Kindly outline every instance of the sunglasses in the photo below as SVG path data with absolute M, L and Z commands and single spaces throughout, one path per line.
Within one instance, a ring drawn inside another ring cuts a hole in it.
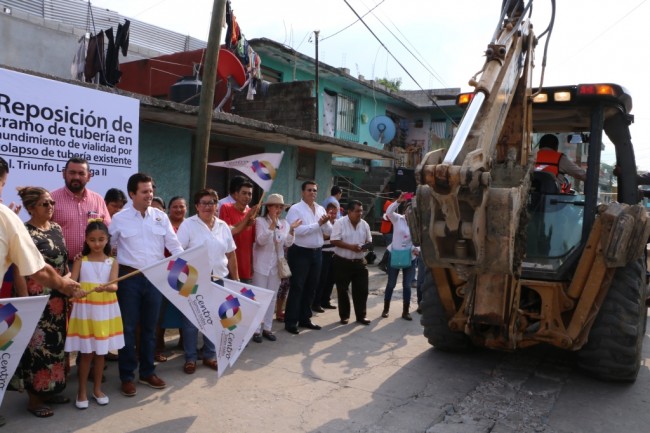
M 35 205 L 37 206 L 41 206 L 47 208 L 51 206 L 51 207 L 55 207 L 53 206 L 57 203 L 53 200 L 47 200 L 41 203 Z

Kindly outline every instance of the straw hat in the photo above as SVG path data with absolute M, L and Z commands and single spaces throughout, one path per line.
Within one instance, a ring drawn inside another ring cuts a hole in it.
M 270 194 L 267 199 L 263 204 L 263 206 L 274 205 L 281 205 L 286 208 L 290 206 L 286 204 L 285 205 L 282 194 Z

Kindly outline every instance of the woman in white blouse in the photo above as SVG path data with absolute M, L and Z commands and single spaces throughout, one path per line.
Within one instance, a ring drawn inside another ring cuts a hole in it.
M 263 205 L 265 214 L 256 219 L 255 236 L 255 242 L 253 246 L 253 285 L 271 290 L 275 293 L 264 316 L 263 321 L 252 339 L 258 343 L 262 343 L 262 337 L 274 342 L 276 338 L 272 331 L 272 320 L 276 305 L 277 294 L 280 284 L 280 278 L 278 274 L 278 264 L 279 258 L 284 257 L 284 247 L 292 246 L 294 239 L 294 229 L 302 223 L 300 219 L 290 225 L 285 219 L 280 219 L 282 212 L 287 207 L 284 203 L 282 194 L 271 194 Z
M 197 214 L 184 220 L 180 226 L 177 233 L 178 240 L 184 249 L 190 248 L 201 245 L 208 240 L 209 254 L 209 261 L 212 268 L 212 277 L 218 284 L 223 285 L 221 278 L 228 276 L 232 279 L 239 280 L 235 251 L 236 247 L 229 226 L 223 221 L 216 217 L 216 213 L 218 198 L 216 191 L 209 189 L 203 189 L 194 194 L 194 203 Z M 182 370 L 187 374 L 194 374 L 198 357 L 197 348 L 198 330 L 189 319 L 183 317 L 183 324 L 182 333 L 185 356 L 185 363 Z M 217 371 L 216 351 L 215 345 L 205 337 L 202 352 L 202 364 Z
M 390 303 L 393 291 L 396 285 L 400 269 L 402 270 L 403 306 L 402 318 L 410 321 L 412 318 L 409 312 L 411 295 L 411 283 L 415 275 L 416 269 L 415 260 L 419 253 L 419 248 L 414 246 L 411 239 L 410 232 L 407 221 L 403 214 L 406 204 L 406 193 L 401 193 L 399 197 L 387 208 L 385 216 L 390 220 L 393 225 L 393 232 L 392 241 L 388 248 L 391 252 L 399 250 L 409 250 L 410 254 L 410 265 L 402 268 L 396 268 L 389 265 L 387 284 L 385 289 L 384 306 L 381 316 L 385 318 L 389 315 Z

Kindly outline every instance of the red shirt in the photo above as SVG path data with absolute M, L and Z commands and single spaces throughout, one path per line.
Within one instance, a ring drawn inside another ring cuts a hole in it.
M 237 259 L 238 271 L 240 279 L 251 279 L 253 274 L 252 265 L 252 257 L 253 243 L 255 239 L 255 225 L 246 227 L 242 232 L 233 236 L 235 243 L 237 247 L 235 252 Z M 242 212 L 237 209 L 234 203 L 222 204 L 219 213 L 219 218 L 225 222 L 230 226 L 234 226 L 244 218 L 250 210 L 248 207 Z
M 56 202 L 53 215 L 52 220 L 61 226 L 68 251 L 68 256 L 71 261 L 76 255 L 81 253 L 85 240 L 85 230 L 88 224 L 88 219 L 102 218 L 104 223 L 108 226 L 111 222 L 111 218 L 103 198 L 98 194 L 85 188 L 82 198 L 80 200 L 65 186 L 50 193 L 52 199 Z

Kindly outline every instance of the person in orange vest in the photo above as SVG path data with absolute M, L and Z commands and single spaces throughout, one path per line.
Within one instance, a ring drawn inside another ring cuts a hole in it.
M 382 219 L 380 227 L 380 231 L 384 238 L 386 246 L 390 245 L 392 243 L 393 227 L 392 223 L 386 216 L 386 211 L 388 208 L 397 198 L 401 196 L 402 192 L 401 190 L 396 190 L 391 194 L 392 200 L 386 200 L 383 206 L 383 210 Z M 384 272 L 388 273 L 388 264 L 390 260 L 390 253 L 388 249 L 386 249 L 379 263 L 378 264 L 378 268 Z
M 546 134 L 539 140 L 539 148 L 536 159 L 535 167 L 535 171 L 539 171 L 548 172 L 554 175 L 559 189 L 563 193 L 569 193 L 571 186 L 564 175 L 568 175 L 579 180 L 584 181 L 586 177 L 586 172 L 562 153 L 558 151 L 559 145 L 559 141 L 556 135 L 552 134 Z

